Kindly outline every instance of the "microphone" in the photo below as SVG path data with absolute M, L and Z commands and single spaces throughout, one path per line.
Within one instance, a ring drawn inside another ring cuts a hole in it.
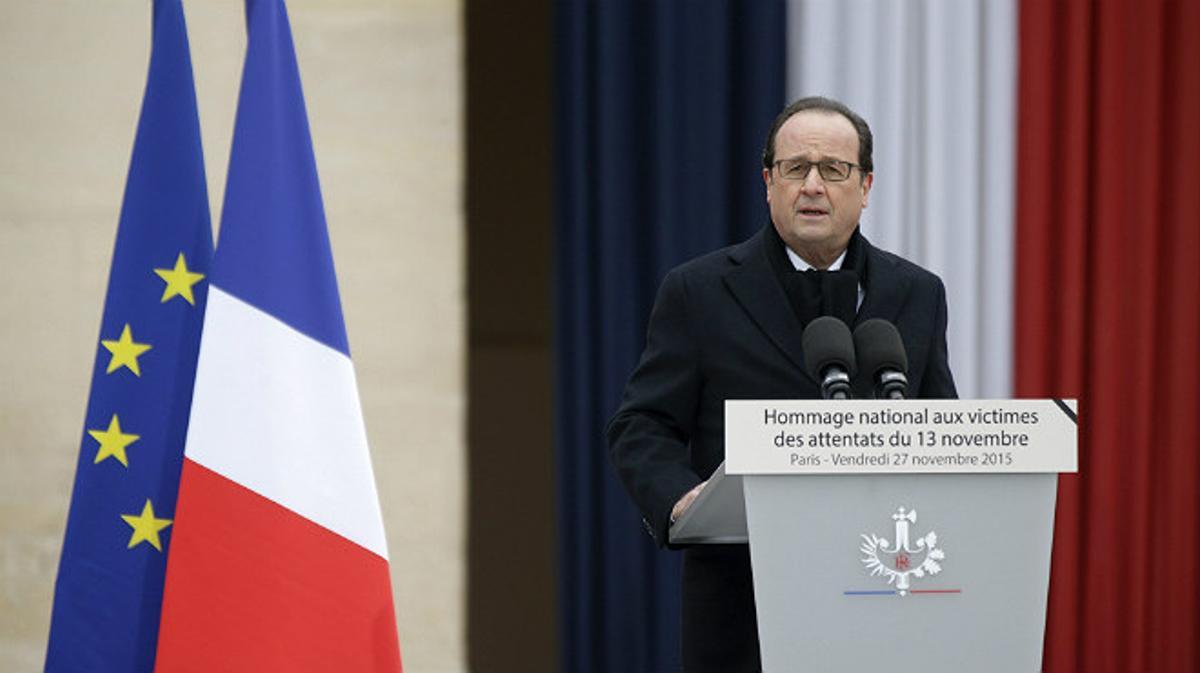
M 802 341 L 806 368 L 809 374 L 821 384 L 822 395 L 824 399 L 850 399 L 852 391 L 850 381 L 856 372 L 854 344 L 850 331 L 846 324 L 836 317 L 824 316 L 812 320 L 803 332 Z
M 864 374 L 870 377 L 877 399 L 905 399 L 907 394 L 907 360 L 905 348 L 898 330 L 892 323 L 881 319 L 873 319 L 863 322 L 854 332 L 854 341 Z

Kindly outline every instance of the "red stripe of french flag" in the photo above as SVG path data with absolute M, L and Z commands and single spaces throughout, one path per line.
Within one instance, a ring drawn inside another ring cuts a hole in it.
M 177 518 L 187 523 L 187 535 L 177 535 L 172 551 L 179 559 L 171 566 L 170 610 L 165 608 L 157 671 L 277 670 L 300 671 L 398 671 L 396 628 L 392 610 L 388 561 L 193 461 L 185 460 L 183 475 L 189 486 L 178 499 Z

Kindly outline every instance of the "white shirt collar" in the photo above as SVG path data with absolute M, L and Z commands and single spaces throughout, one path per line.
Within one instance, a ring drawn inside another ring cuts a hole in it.
M 789 247 L 785 244 L 785 251 L 794 268 L 798 271 L 806 271 L 815 268 L 809 264 Z M 829 271 L 836 271 L 841 269 L 847 252 L 844 248 L 842 253 L 836 259 L 828 268 Z

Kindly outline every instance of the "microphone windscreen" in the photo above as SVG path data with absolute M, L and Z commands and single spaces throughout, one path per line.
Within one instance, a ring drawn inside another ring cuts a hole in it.
M 854 330 L 853 339 L 860 366 L 867 375 L 874 377 L 883 369 L 892 369 L 907 375 L 907 360 L 905 348 L 901 337 L 896 327 L 888 321 L 876 318 L 865 321 Z
M 845 323 L 836 317 L 824 316 L 812 320 L 805 329 L 802 336 L 802 344 L 807 372 L 817 381 L 822 381 L 824 371 L 831 365 L 840 365 L 852 378 L 856 372 L 856 362 L 853 337 Z

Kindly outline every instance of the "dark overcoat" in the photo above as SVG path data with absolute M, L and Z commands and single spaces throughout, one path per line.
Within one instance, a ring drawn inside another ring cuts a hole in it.
M 671 508 L 683 495 L 710 475 L 724 459 L 724 401 L 731 399 L 820 399 L 819 383 L 805 372 L 801 325 L 770 262 L 771 246 L 782 243 L 768 226 L 746 241 L 694 259 L 670 271 L 662 282 L 650 317 L 645 350 L 625 389 L 622 404 L 606 429 L 611 459 L 641 513 L 646 529 L 660 546 L 667 546 Z M 748 553 L 745 544 L 688 547 L 683 563 L 683 670 L 756 670 L 760 666 Z M 900 257 L 874 247 L 863 238 L 864 276 L 860 281 L 864 294 L 853 325 L 877 317 L 896 325 L 908 354 L 909 397 L 954 399 L 957 395 L 949 365 L 946 337 L 947 309 L 944 284 L 936 275 Z M 858 397 L 870 397 L 869 382 L 858 381 Z

